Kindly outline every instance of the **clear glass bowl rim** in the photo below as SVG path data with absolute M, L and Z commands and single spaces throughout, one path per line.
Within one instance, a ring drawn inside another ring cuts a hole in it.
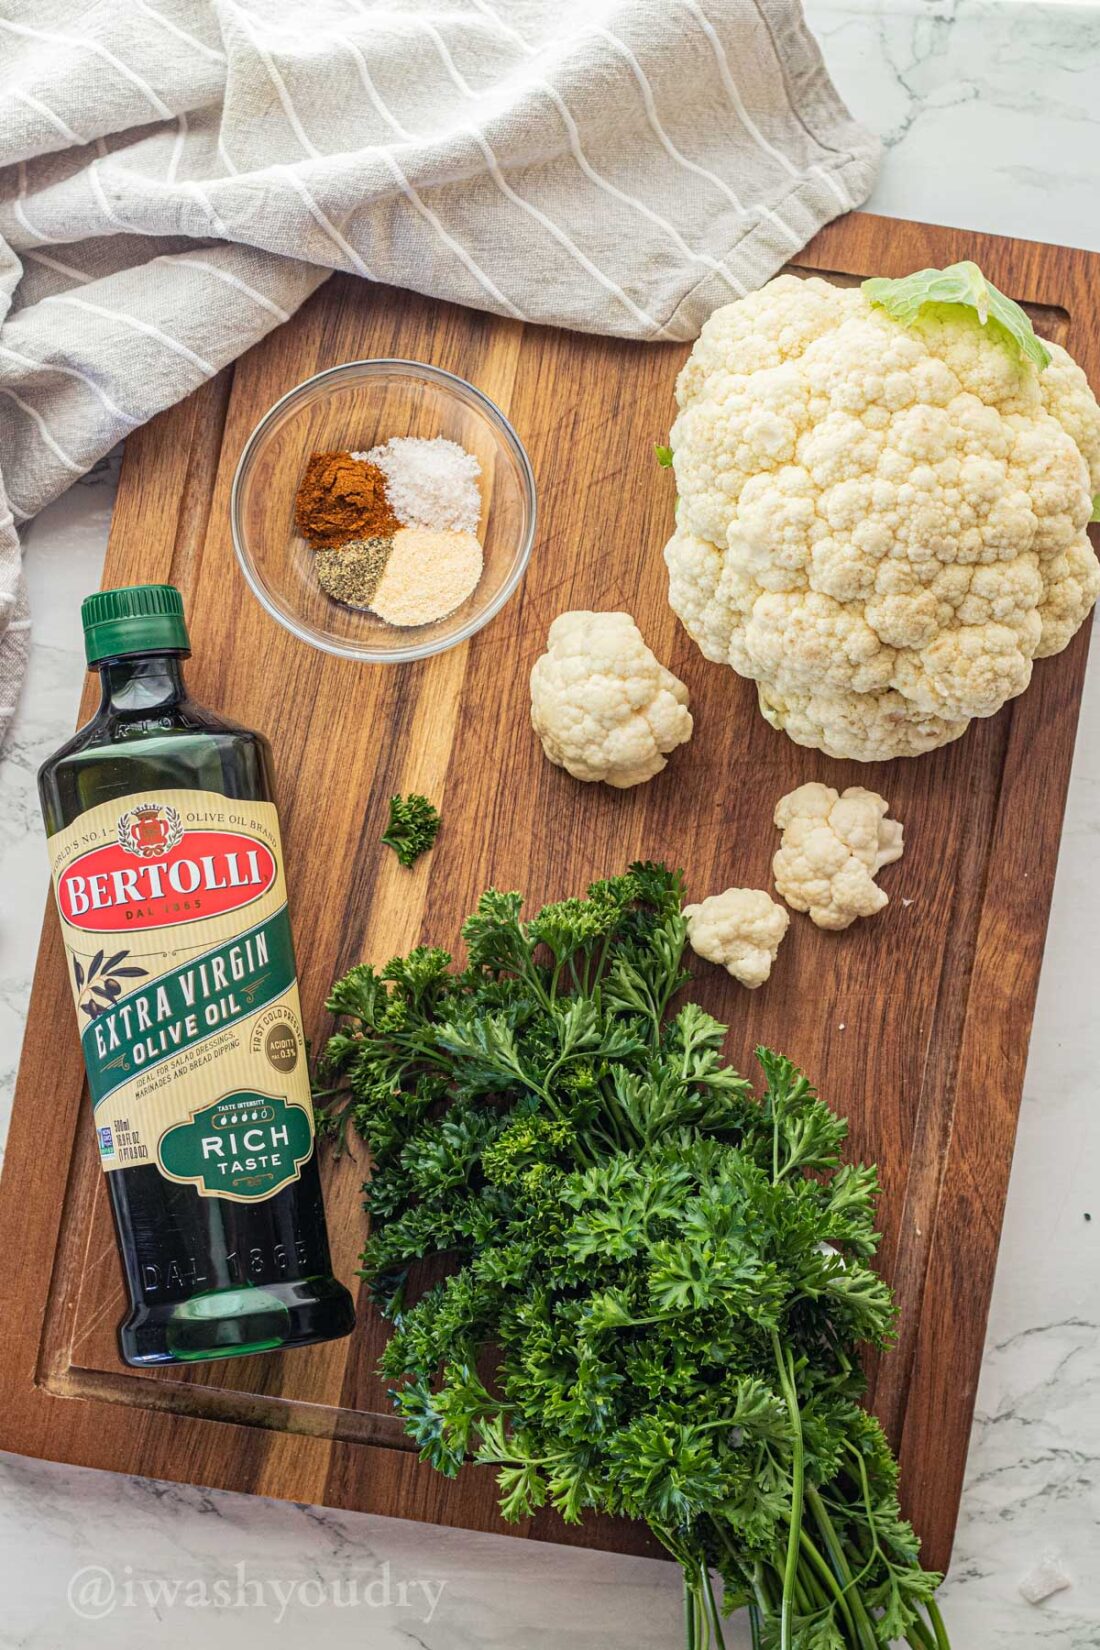
M 249 435 L 236 466 L 230 495 L 230 523 L 235 556 L 250 588 L 266 612 L 301 641 L 330 654 L 367 663 L 406 663 L 429 657 L 466 641 L 491 621 L 513 595 L 526 570 L 533 547 L 537 523 L 537 497 L 533 471 L 526 450 L 505 413 L 483 392 L 462 377 L 429 363 L 396 357 L 358 359 L 323 369 L 294 386 L 273 403 Z M 248 551 L 241 521 L 241 491 L 249 466 L 272 425 L 299 400 L 320 385 L 337 386 L 344 377 L 374 377 L 384 374 L 427 380 L 448 393 L 472 404 L 486 416 L 518 463 L 527 508 L 528 526 L 509 576 L 490 602 L 452 635 L 405 647 L 376 650 L 364 645 L 343 642 L 314 633 L 281 608 L 264 585 Z

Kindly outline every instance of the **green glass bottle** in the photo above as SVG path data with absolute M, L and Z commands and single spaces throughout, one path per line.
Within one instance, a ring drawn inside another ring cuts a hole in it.
M 354 1302 L 332 1272 L 315 1149 L 315 1132 L 268 741 L 199 707 L 187 696 L 182 666 L 190 651 L 180 592 L 170 585 L 146 585 L 105 591 L 85 599 L 82 610 L 88 664 L 99 671 L 103 694 L 97 714 L 40 769 L 39 786 L 55 889 L 88 1077 L 100 1160 L 106 1174 L 132 1310 L 118 1329 L 122 1357 L 129 1365 L 188 1362 L 303 1345 L 344 1335 L 354 1326 Z

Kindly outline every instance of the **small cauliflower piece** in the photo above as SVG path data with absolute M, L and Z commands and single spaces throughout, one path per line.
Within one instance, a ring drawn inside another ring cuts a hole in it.
M 830 930 L 845 930 L 857 917 L 871 916 L 888 904 L 888 895 L 873 881 L 880 868 L 899 859 L 903 851 L 903 825 L 886 817 L 890 805 L 879 795 L 861 787 L 850 787 L 842 793 L 821 783 L 807 783 L 780 799 L 773 819 L 784 835 L 773 861 L 774 884 L 784 900 L 795 910 L 807 912 L 818 927 Z
M 549 628 L 548 651 L 537 660 L 531 674 L 532 722 L 549 760 L 584 782 L 603 781 L 616 788 L 626 788 L 651 779 L 666 766 L 666 754 L 690 738 L 693 727 L 687 687 L 656 659 L 629 613 L 574 611 L 561 614 Z
M 690 946 L 699 956 L 725 967 L 732 976 L 750 990 L 756 989 L 768 979 L 780 944 L 789 926 L 789 914 L 763 890 L 732 887 L 684 908 Z

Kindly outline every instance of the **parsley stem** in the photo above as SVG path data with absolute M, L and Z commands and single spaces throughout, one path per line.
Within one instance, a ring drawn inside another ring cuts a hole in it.
M 697 1650 L 697 1644 L 695 1628 L 695 1603 L 691 1579 L 686 1566 L 683 1570 L 683 1594 L 685 1637 L 685 1650 Z
M 817 1491 L 811 1487 L 807 1492 L 806 1499 L 824 1541 L 831 1562 L 848 1598 L 859 1636 L 860 1644 L 870 1650 L 874 1650 L 878 1643 L 871 1623 L 858 1592 L 855 1588 L 853 1577 L 841 1544 L 824 1505 Z
M 797 1573 L 804 1500 L 804 1449 L 800 1414 L 794 1380 L 793 1354 L 783 1352 L 777 1331 L 772 1328 L 771 1341 L 791 1426 L 792 1470 L 791 1512 L 782 1590 L 780 1650 L 793 1650 L 793 1633 L 794 1591 Z
M 933 1628 L 937 1650 L 951 1650 L 949 1639 L 944 1621 L 934 1598 L 929 1598 L 925 1605 Z
M 711 1650 L 711 1639 L 710 1622 L 706 1612 L 698 1576 L 697 1574 L 692 1577 L 690 1584 L 693 1600 L 694 1619 L 697 1650 Z
M 705 1560 L 701 1563 L 701 1576 L 704 1601 L 710 1620 L 716 1650 L 726 1650 L 717 1603 L 715 1599 L 708 1566 Z
M 844 1591 L 837 1582 L 833 1573 L 814 1545 L 805 1528 L 800 1533 L 800 1548 L 825 1587 L 831 1595 L 845 1622 L 852 1640 L 858 1641 L 859 1635 Z
M 701 1561 L 697 1561 L 690 1569 L 685 1566 L 684 1573 L 685 1596 L 690 1624 L 690 1635 L 688 1642 L 691 1650 L 711 1650 L 712 1640 L 712 1624 L 705 1600 L 702 1577 L 706 1574 Z M 718 1650 L 724 1650 L 719 1641 Z
M 918 1612 L 905 1631 L 906 1642 L 915 1650 L 935 1650 L 933 1638 L 931 1633 L 921 1618 Z
M 763 1565 L 758 1562 L 754 1575 L 754 1584 L 761 1599 L 761 1609 L 765 1618 L 776 1613 L 774 1600 L 771 1593 L 770 1578 Z

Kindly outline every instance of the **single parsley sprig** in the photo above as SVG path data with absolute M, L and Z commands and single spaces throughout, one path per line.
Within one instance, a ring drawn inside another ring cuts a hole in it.
M 441 818 L 435 807 L 423 795 L 411 793 L 407 796 L 396 795 L 390 798 L 388 826 L 381 839 L 382 843 L 392 848 L 402 866 L 411 867 L 418 857 L 433 846 L 441 824 Z
M 673 1005 L 685 976 L 681 878 L 659 865 L 642 864 L 524 920 L 520 895 L 488 891 L 463 929 L 469 963 L 456 972 L 447 953 L 422 947 L 380 971 L 361 965 L 335 985 L 329 1007 L 341 1018 L 323 1063 L 339 1092 L 330 1126 L 349 1124 L 371 1144 L 370 1235 L 361 1260 L 376 1304 L 394 1326 L 381 1365 L 421 1457 L 449 1476 L 471 1459 L 495 1469 L 505 1519 L 523 1519 L 548 1504 L 573 1523 L 592 1511 L 643 1519 L 683 1568 L 687 1650 L 720 1650 L 723 1635 L 710 1575 L 722 1576 L 725 1609 L 747 1608 L 757 1650 L 877 1650 L 901 1639 L 917 1650 L 948 1650 L 934 1595 L 939 1578 L 920 1568 L 917 1541 L 897 1508 L 897 1467 L 879 1424 L 862 1408 L 861 1348 L 889 1346 L 895 1318 L 890 1290 L 868 1264 L 875 1251 L 875 1170 L 840 1163 L 846 1127 L 785 1057 L 761 1048 L 762 1095 L 722 1061 L 725 1029 L 697 1004 Z

